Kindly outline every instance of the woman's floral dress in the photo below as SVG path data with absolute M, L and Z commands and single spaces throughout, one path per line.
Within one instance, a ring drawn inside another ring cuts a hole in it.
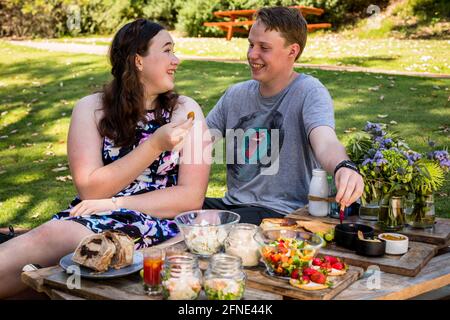
M 67 209 L 54 215 L 52 219 L 75 221 L 85 226 L 94 232 L 99 233 L 106 230 L 119 230 L 127 234 L 135 240 L 136 246 L 136 250 L 157 244 L 171 238 L 176 235 L 179 231 L 174 221 L 169 219 L 159 219 L 137 211 L 125 209 L 120 209 L 103 213 L 100 215 L 96 215 L 77 217 L 69 217 L 69 210 L 82 201 L 77 196 Z M 179 155 L 179 151 L 166 151 L 161 154 L 140 176 L 116 195 L 116 197 L 136 195 L 177 185 Z M 107 165 L 123 157 L 151 136 L 161 125 L 154 120 L 154 112 L 150 110 L 147 114 L 148 124 L 138 123 L 136 131 L 136 138 L 134 144 L 129 147 L 115 147 L 113 141 L 105 137 L 103 143 L 103 164 Z M 169 114 L 165 112 L 164 117 L 167 123 L 169 121 Z

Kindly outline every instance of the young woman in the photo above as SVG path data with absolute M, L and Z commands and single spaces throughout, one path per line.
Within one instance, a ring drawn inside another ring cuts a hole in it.
M 207 134 L 207 130 L 201 109 L 195 101 L 187 97 L 177 95 L 174 91 L 174 77 L 179 61 L 173 51 L 174 43 L 169 33 L 159 25 L 144 19 L 139 19 L 122 27 L 114 37 L 110 50 L 113 80 L 100 92 L 81 99 L 74 108 L 68 136 L 68 155 L 71 172 L 78 195 L 68 209 L 55 215 L 52 220 L 29 232 L 0 245 L 0 298 L 16 294 L 25 288 L 20 279 L 21 268 L 29 262 L 45 266 L 56 265 L 61 257 L 73 251 L 81 240 L 87 235 L 112 229 L 121 230 L 135 239 L 137 250 L 169 239 L 179 232 L 172 219 L 180 212 L 201 208 L 207 188 L 210 161 L 202 156 L 200 162 L 184 161 L 184 154 L 191 154 L 198 143 L 208 149 L 207 143 L 203 144 L 202 134 L 193 135 L 195 131 Z M 191 112 L 195 113 L 195 121 L 186 117 Z

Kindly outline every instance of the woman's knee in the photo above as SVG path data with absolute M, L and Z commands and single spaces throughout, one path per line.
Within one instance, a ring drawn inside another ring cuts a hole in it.
M 35 228 L 24 235 L 23 234 L 22 240 L 32 245 L 33 244 L 42 246 L 50 244 L 51 240 L 56 237 L 57 234 L 61 232 L 61 228 L 60 228 L 58 223 L 54 223 L 60 221 L 55 221 L 51 220 Z
M 49 249 L 56 245 L 63 243 L 70 243 L 74 241 L 78 241 L 80 237 L 82 237 L 90 233 L 88 229 L 81 225 L 77 223 L 70 221 L 52 220 L 45 223 L 29 232 L 29 240 L 33 242 L 33 244 L 41 246 L 48 246 Z

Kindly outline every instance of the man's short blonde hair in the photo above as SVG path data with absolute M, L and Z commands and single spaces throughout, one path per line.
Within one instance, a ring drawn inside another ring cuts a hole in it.
M 295 60 L 299 58 L 306 44 L 307 36 L 307 23 L 299 10 L 295 8 L 281 7 L 266 7 L 268 8 L 263 8 L 257 11 L 255 15 L 255 19 L 261 21 L 266 27 L 266 31 L 274 30 L 279 32 L 286 42 L 286 45 L 290 45 L 296 43 L 300 45 L 300 50 Z

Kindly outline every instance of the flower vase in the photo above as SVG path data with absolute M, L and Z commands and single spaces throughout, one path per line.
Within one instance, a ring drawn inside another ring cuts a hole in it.
M 430 228 L 434 226 L 435 220 L 435 213 L 434 198 L 432 193 L 427 195 L 417 195 L 413 202 L 412 211 L 408 212 L 406 216 L 408 225 L 415 228 Z
M 380 209 L 378 220 L 379 227 L 384 231 L 399 231 L 403 229 L 406 223 L 405 213 L 404 208 L 404 197 L 400 196 L 394 196 L 390 197 L 386 197 L 381 200 Z
M 365 204 L 361 203 L 359 210 L 359 218 L 363 220 L 372 221 L 377 221 L 378 219 L 380 208 L 380 204 L 379 200 L 373 200 L 368 203 Z

